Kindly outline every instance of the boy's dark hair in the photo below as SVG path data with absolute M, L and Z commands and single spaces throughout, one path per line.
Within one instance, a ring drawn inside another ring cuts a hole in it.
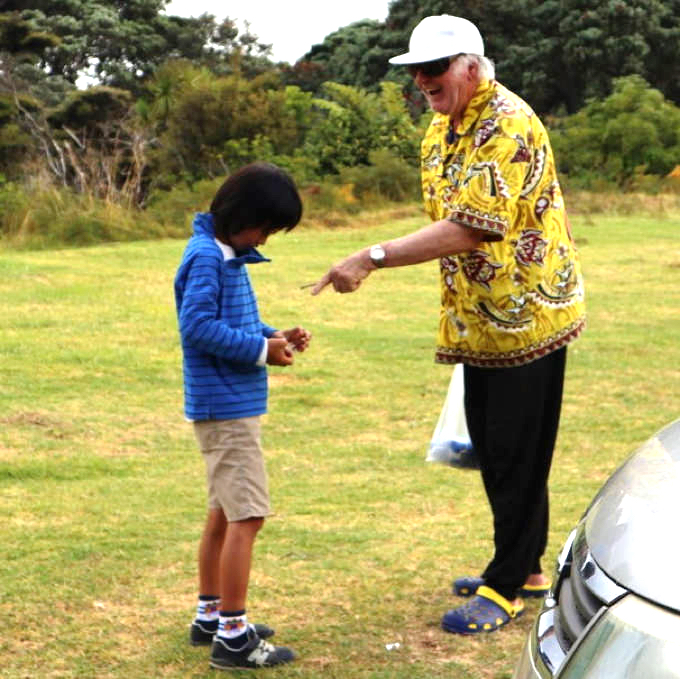
M 287 232 L 297 225 L 302 215 L 302 203 L 294 182 L 288 174 L 274 164 L 262 162 L 255 162 L 242 167 L 227 178 L 216 194 L 209 208 L 214 220 L 215 235 L 221 239 L 250 228 L 262 228 L 267 235 L 285 228 Z

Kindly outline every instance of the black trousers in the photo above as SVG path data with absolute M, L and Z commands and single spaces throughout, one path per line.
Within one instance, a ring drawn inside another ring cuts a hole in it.
M 487 584 L 507 599 L 513 599 L 529 574 L 541 572 L 540 559 L 546 549 L 549 517 L 548 478 L 559 424 L 566 360 L 566 346 L 526 365 L 506 368 L 481 368 L 464 365 L 466 419 L 472 444 L 479 458 L 482 478 L 493 516 L 495 554 L 482 575 Z

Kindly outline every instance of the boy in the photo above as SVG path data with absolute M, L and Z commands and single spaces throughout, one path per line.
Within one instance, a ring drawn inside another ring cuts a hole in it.
M 260 443 L 260 415 L 267 411 L 267 377 L 265 364 L 284 366 L 293 364 L 293 350 L 305 351 L 312 335 L 301 327 L 279 332 L 261 321 L 245 264 L 267 261 L 254 247 L 264 244 L 271 234 L 283 229 L 289 231 L 297 225 L 303 212 L 300 198 L 292 179 L 275 165 L 253 162 L 230 176 L 218 191 L 208 212 L 195 215 L 193 235 L 188 242 L 175 279 L 175 294 L 182 348 L 186 418 L 194 423 L 195 433 L 206 463 L 209 511 L 200 545 L 198 557 L 200 595 L 190 637 L 192 645 L 212 645 L 210 664 L 217 669 L 282 665 L 294 659 L 293 651 L 285 647 L 276 647 L 264 640 L 275 633 L 268 626 L 247 623 L 246 599 L 254 540 L 270 511 L 266 475 Z

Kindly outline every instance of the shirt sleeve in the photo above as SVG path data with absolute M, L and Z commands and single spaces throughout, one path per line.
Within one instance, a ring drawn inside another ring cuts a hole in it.
M 180 335 L 183 341 L 194 348 L 221 358 L 239 363 L 255 365 L 263 350 L 263 333 L 250 333 L 231 327 L 227 322 L 218 318 L 221 260 L 219 256 L 204 252 L 196 254 L 186 266 L 181 304 L 178 315 Z
M 276 331 L 276 328 L 270 326 L 264 323 L 262 323 L 262 335 L 267 338 L 271 338 Z

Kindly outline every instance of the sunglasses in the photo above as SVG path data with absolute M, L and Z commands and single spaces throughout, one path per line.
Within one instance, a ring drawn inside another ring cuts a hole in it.
M 448 69 L 452 61 L 452 57 L 446 57 L 435 60 L 410 65 L 407 67 L 410 75 L 415 78 L 419 72 L 428 77 L 436 77 L 445 73 Z

